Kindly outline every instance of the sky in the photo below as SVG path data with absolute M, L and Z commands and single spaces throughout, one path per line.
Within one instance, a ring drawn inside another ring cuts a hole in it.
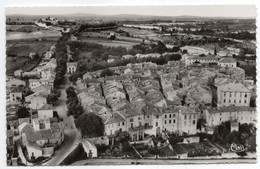
M 254 5 L 196 5 L 188 5 L 184 6 L 126 6 L 122 7 L 118 6 L 96 7 L 91 6 L 71 7 L 6 7 L 6 15 L 14 14 L 18 14 L 41 15 L 51 15 L 64 14 L 81 13 L 96 14 L 105 15 L 128 14 L 146 15 L 167 16 L 179 16 L 186 15 L 195 16 L 218 17 L 256 17 L 256 6 Z

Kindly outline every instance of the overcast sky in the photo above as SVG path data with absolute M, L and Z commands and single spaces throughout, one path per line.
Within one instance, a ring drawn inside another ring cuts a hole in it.
M 190 15 L 194 16 L 225 17 L 256 17 L 256 7 L 253 5 L 212 5 L 203 6 L 195 5 L 197 6 L 143 6 L 121 7 L 117 6 L 103 7 L 89 7 L 91 6 L 85 7 L 12 7 L 6 8 L 6 14 L 18 14 L 41 15 L 47 15 L 64 14 L 79 13 L 98 14 L 104 15 L 127 14 L 151 15 L 168 16 L 173 16 Z

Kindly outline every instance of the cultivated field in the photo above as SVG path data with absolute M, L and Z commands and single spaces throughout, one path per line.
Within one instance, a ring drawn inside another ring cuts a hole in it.
M 10 31 L 23 32 L 32 32 L 37 31 L 46 30 L 46 29 L 39 27 L 35 25 L 6 25 L 6 31 Z
M 60 32 L 56 32 L 48 30 L 40 30 L 42 31 L 28 32 L 30 33 L 26 32 L 6 32 L 6 40 L 14 40 L 31 39 L 45 38 L 50 37 L 61 37 L 61 33 Z

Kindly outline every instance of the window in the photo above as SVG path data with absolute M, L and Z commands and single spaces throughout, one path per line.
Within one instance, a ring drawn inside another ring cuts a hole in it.
M 191 119 L 191 115 L 189 115 L 189 119 Z
M 172 117 L 175 117 L 177 115 L 175 114 L 174 113 Z
M 247 96 L 247 94 L 245 94 L 245 99 Z
M 194 121 L 193 119 L 193 126 L 196 122 L 195 119 Z
M 194 114 L 194 118 L 196 118 L 196 114 Z
M 131 123 L 131 128 L 133 128 L 133 123 Z
M 118 123 L 118 126 L 120 126 L 120 123 Z
M 139 122 L 139 126 L 142 126 L 142 124 L 143 123 Z
M 156 118 L 159 119 L 159 115 L 157 115 Z
M 187 122 L 185 120 L 184 122 L 184 126 L 186 126 Z
M 224 92 L 224 97 L 226 97 L 226 92 Z
M 146 117 L 149 118 L 149 115 Z
M 220 113 L 220 116 L 222 116 L 222 113 Z
M 236 103 L 236 99 L 234 99 L 234 103 Z
M 226 100 L 226 99 L 224 99 L 223 101 L 225 104 Z
M 156 122 L 156 128 L 158 126 L 158 122 Z
M 165 115 L 165 118 L 167 118 L 167 115 Z
M 231 91 L 229 97 L 233 96 L 232 95 Z
M 187 115 L 184 115 L 184 119 L 186 120 L 187 119 Z
M 132 118 L 131 117 L 130 122 L 133 122 L 135 120 Z
M 167 124 L 167 121 L 165 119 L 165 124 Z
M 169 118 L 171 118 L 171 114 L 169 114 Z
M 239 103 L 241 103 L 241 100 L 239 100 Z
M 222 119 L 223 118 L 220 118 L 220 122 Z
M 244 103 L 247 103 L 247 100 L 245 98 Z
M 231 103 L 231 100 L 229 98 L 229 103 Z
M 138 117 L 138 120 L 141 120 L 141 117 Z
M 236 98 L 236 94 L 237 94 L 235 91 L 234 95 Z
M 169 123 L 171 123 L 171 120 L 169 120 Z
M 124 126 L 124 122 L 122 122 L 122 126 Z
M 242 93 L 240 93 L 240 97 L 242 97 Z
M 175 123 L 176 122 L 174 118 L 173 123 Z

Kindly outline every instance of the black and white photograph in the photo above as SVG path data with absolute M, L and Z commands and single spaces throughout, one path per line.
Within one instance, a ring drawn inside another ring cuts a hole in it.
M 223 164 L 227 163 L 246 164 L 257 164 L 257 80 L 256 61 L 257 51 L 256 24 L 257 10 L 256 5 L 183 5 L 153 6 L 42 6 L 5 7 L 5 77 L 5 109 L 2 113 L 5 118 L 5 144 L 1 147 L 6 150 L 6 155 L 2 154 L 7 166 L 52 166 L 121 165 L 165 165 L 188 164 Z

